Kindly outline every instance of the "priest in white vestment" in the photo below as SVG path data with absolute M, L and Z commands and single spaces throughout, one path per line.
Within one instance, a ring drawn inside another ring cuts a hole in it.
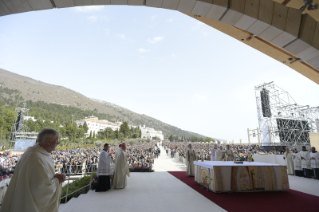
M 194 150 L 193 151 L 192 146 L 190 143 L 188 146 L 188 149 L 186 153 L 187 170 L 187 175 L 191 177 L 195 176 L 195 168 L 194 161 L 196 161 L 196 154 Z
M 98 168 L 97 169 L 98 182 L 96 190 L 96 192 L 100 192 L 109 190 L 111 188 L 110 181 L 110 175 L 112 175 L 111 164 L 113 160 L 109 152 L 109 146 L 106 142 L 106 144 L 104 144 L 104 147 L 99 156 Z
M 217 150 L 217 146 L 215 143 L 214 146 L 211 150 L 211 161 L 215 161 L 215 154 Z
M 226 145 L 225 156 L 226 154 L 226 161 L 234 161 L 234 154 L 232 150 L 230 149 L 230 145 Z
M 284 154 L 285 160 L 287 167 L 288 175 L 294 175 L 295 172 L 294 169 L 293 155 L 288 147 L 286 147 L 286 152 Z
M 319 179 L 319 152 L 317 152 L 315 147 L 312 147 L 312 150 L 310 154 L 311 168 L 313 169 L 315 178 L 318 179 Z
M 54 151 L 59 142 L 59 132 L 53 129 L 45 128 L 38 134 L 37 143 L 35 146 L 30 147 L 26 150 L 17 164 L 13 176 L 9 185 L 0 211 L 3 212 L 58 212 L 60 203 L 61 183 L 65 181 L 65 174 L 55 174 L 54 165 L 53 161 L 51 157 L 51 152 Z
M 224 161 L 225 156 L 225 152 L 222 147 L 221 145 L 219 148 L 215 153 L 215 160 L 218 161 Z
M 295 147 L 293 157 L 294 164 L 295 176 L 301 176 L 299 177 L 303 176 L 303 171 L 301 165 L 301 161 L 300 152 L 298 152 L 298 151 Z
M 309 178 L 311 177 L 311 171 L 310 158 L 310 154 L 308 150 L 307 150 L 305 146 L 303 146 L 302 149 L 302 151 L 300 151 L 301 166 L 303 170 L 304 177 Z
M 118 150 L 115 161 L 115 167 L 113 181 L 113 188 L 116 189 L 122 189 L 126 187 L 127 185 L 127 181 L 126 176 L 130 177 L 129 166 L 128 168 L 127 158 L 125 153 L 126 149 L 126 144 L 124 143 L 122 143 L 121 148 Z

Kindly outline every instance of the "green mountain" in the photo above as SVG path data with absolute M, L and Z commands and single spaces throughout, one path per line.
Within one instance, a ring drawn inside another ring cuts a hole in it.
M 132 125 L 145 125 L 162 131 L 166 138 L 172 134 L 181 137 L 190 137 L 194 136 L 199 137 L 205 137 L 205 136 L 192 132 L 183 130 L 177 127 L 168 124 L 143 114 L 139 114 L 122 107 L 115 104 L 104 101 L 92 99 L 70 89 L 60 86 L 49 84 L 20 75 L 1 69 L 0 70 L 0 106 L 4 105 L 12 107 L 16 105 L 17 102 L 23 102 L 24 100 L 28 100 L 27 107 L 31 109 L 29 115 L 37 114 L 37 118 L 50 120 L 54 120 L 58 119 L 60 122 L 64 122 L 70 119 L 73 114 L 75 119 L 81 119 L 85 116 L 95 115 L 102 119 L 106 119 L 113 122 L 118 121 L 127 121 Z M 63 109 L 63 113 L 59 114 Z

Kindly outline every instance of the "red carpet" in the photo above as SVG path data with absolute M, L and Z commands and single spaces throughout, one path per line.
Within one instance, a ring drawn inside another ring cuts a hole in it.
M 173 172 L 168 172 L 198 192 L 227 211 L 233 212 L 231 211 L 239 212 L 243 211 L 248 212 L 258 211 L 259 212 L 319 212 L 319 197 L 315 196 L 292 190 L 289 190 L 285 192 L 255 192 L 233 193 L 221 193 L 217 194 L 202 188 L 199 184 L 196 183 L 193 177 L 187 177 L 186 172 L 180 171 L 171 171 Z

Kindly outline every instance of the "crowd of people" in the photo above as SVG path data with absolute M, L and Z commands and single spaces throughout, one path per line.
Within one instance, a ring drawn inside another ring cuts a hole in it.
M 51 154 L 55 167 L 55 172 L 62 173 L 69 175 L 74 175 L 88 173 L 93 172 L 97 170 L 97 166 L 101 149 L 97 147 L 90 147 L 86 148 L 80 148 L 60 150 L 53 151 Z M 133 145 L 127 144 L 127 148 L 126 152 L 129 165 L 129 167 L 138 167 L 136 166 L 150 167 L 154 164 L 154 160 L 158 155 L 160 151 L 155 141 L 149 142 L 140 142 Z M 21 158 L 22 154 L 12 154 L 8 151 L 0 154 L 0 176 L 8 175 L 13 174 L 16 164 Z M 115 158 L 115 152 L 119 146 L 115 145 L 110 145 L 110 154 L 114 160 Z
M 271 154 L 282 154 L 285 152 L 283 151 L 274 150 L 266 151 L 261 145 L 251 144 L 246 144 L 248 145 L 240 144 L 229 144 L 230 148 L 234 151 L 234 156 L 237 160 L 241 160 L 246 161 L 248 157 L 248 153 L 255 154 L 262 154 L 266 153 Z M 177 154 L 180 158 L 181 157 L 185 158 L 188 147 L 188 143 L 186 142 L 171 142 L 165 141 L 163 142 L 163 146 L 165 149 L 167 154 L 171 154 L 169 155 L 174 156 Z M 199 159 L 207 160 L 211 161 L 212 157 L 211 151 L 215 144 L 213 143 L 208 143 L 194 142 L 193 144 L 192 142 L 192 147 L 196 153 L 198 158 Z M 227 147 L 224 145 L 218 145 L 220 146 L 224 149 Z

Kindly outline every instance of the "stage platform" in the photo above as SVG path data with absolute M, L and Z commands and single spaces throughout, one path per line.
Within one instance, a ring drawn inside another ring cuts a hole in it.
M 154 168 L 157 172 L 149 173 L 131 173 L 131 177 L 128 178 L 128 187 L 122 190 L 110 190 L 104 193 L 91 191 L 87 194 L 81 195 L 77 198 L 73 198 L 66 204 L 60 205 L 60 212 L 104 211 L 119 212 L 141 211 L 144 212 L 161 212 L 165 211 L 184 212 L 190 211 L 203 212 L 212 211 L 217 212 L 226 210 L 216 204 L 214 201 L 207 198 L 169 173 L 167 171 L 186 171 L 186 166 L 176 158 L 172 158 L 166 154 L 163 148 L 161 148 L 161 156 L 155 161 Z M 303 177 L 288 176 L 291 189 L 314 195 L 319 197 L 319 180 L 301 178 Z M 200 189 L 206 192 L 213 193 L 201 188 Z M 218 195 L 229 195 L 227 194 L 215 194 Z M 232 204 L 231 199 L 228 204 Z

